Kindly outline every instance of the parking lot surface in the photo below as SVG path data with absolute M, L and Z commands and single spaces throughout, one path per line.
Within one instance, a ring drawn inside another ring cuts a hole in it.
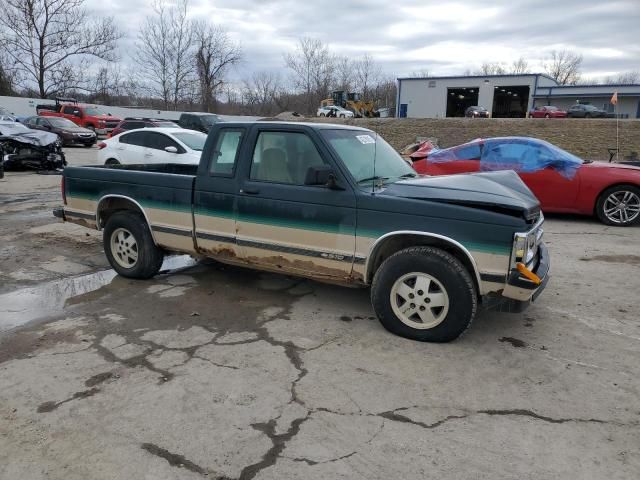
M 539 300 L 521 315 L 482 311 L 466 335 L 451 344 L 426 344 L 395 337 L 383 329 L 372 313 L 368 290 L 349 289 L 176 256 L 166 259 L 163 273 L 148 282 L 118 278 L 103 257 L 100 233 L 55 221 L 50 210 L 60 203 L 59 177 L 11 172 L 0 183 L 0 478 L 5 479 L 337 479 L 461 479 L 532 478 L 628 479 L 640 477 L 640 306 L 639 302 L 640 228 L 612 228 L 584 218 L 548 217 L 544 235 L 552 257 L 552 279 Z M 67 149 L 70 164 L 96 163 L 96 149 Z

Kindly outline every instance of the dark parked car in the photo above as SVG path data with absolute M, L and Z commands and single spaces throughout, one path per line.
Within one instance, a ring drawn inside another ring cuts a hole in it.
M 73 122 L 65 118 L 59 117 L 54 117 L 34 116 L 26 119 L 23 123 L 31 129 L 47 131 L 57 134 L 60 138 L 63 145 L 80 144 L 89 147 L 93 146 L 96 142 L 96 134 L 91 130 L 77 125 Z
M 162 119 L 134 117 L 127 117 L 114 128 L 109 137 L 115 136 L 125 131 L 142 128 L 146 128 L 163 127 L 172 128 L 179 127 L 175 121 Z
M 486 108 L 478 106 L 469 106 L 465 111 L 465 117 L 470 118 L 489 118 L 489 113 Z
M 566 115 L 570 118 L 606 118 L 608 114 L 605 110 L 596 107 L 592 105 L 580 104 L 576 104 L 569 108 Z
M 178 124 L 182 128 L 200 131 L 207 134 L 209 130 L 215 124 L 224 121 L 221 117 L 215 114 L 209 113 L 192 112 L 181 114 Z
M 61 142 L 58 136 L 53 133 L 33 130 L 20 123 L 2 121 L 0 125 L 0 171 L 14 169 L 54 170 L 63 168 L 66 164 Z

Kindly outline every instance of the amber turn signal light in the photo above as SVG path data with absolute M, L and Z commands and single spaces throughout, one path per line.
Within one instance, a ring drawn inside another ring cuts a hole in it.
M 542 281 L 536 274 L 532 272 L 522 263 L 517 263 L 516 266 L 517 269 L 522 275 L 536 284 L 539 285 L 543 282 Z

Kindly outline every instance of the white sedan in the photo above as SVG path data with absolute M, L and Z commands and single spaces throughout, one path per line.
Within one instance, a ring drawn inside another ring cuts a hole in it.
M 336 105 L 328 105 L 330 106 L 320 107 L 317 111 L 317 116 L 322 117 L 354 118 L 354 113 L 351 111 Z
M 180 128 L 143 128 L 123 132 L 98 144 L 99 151 L 98 156 L 100 162 L 106 165 L 129 164 L 157 164 L 162 163 L 199 164 L 200 158 L 207 136 L 206 134 Z

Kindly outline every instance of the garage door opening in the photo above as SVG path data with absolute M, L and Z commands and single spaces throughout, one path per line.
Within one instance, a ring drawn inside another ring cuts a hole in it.
M 494 89 L 494 95 L 492 112 L 492 116 L 496 118 L 525 118 L 529 99 L 529 86 L 496 86 Z
M 447 88 L 447 104 L 446 117 L 465 117 L 465 110 L 470 106 L 474 106 L 478 105 L 478 87 L 471 87 L 467 88 Z

